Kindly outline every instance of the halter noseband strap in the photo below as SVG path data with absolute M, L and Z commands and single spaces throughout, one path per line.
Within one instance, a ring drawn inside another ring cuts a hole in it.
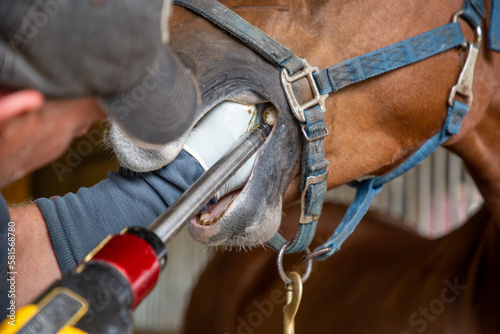
M 174 0 L 175 4 L 185 7 L 199 14 L 236 37 L 282 70 L 282 85 L 292 111 L 301 125 L 305 138 L 302 161 L 302 212 L 296 237 L 286 250 L 287 253 L 300 252 L 307 248 L 313 239 L 327 189 L 326 181 L 328 161 L 325 159 L 324 140 L 328 132 L 324 119 L 324 101 L 329 93 L 334 92 L 349 85 L 419 61 L 464 44 L 468 46 L 469 53 L 458 83 L 452 90 L 446 119 L 442 130 L 430 139 L 406 161 L 392 172 L 363 181 L 350 183 L 358 189 L 355 198 L 335 232 L 325 244 L 315 250 L 310 256 L 321 260 L 333 254 L 353 231 L 367 211 L 374 196 L 379 193 L 384 184 L 401 175 L 418 164 L 433 152 L 452 135 L 458 133 L 463 119 L 469 108 L 472 99 L 471 84 L 480 37 L 480 26 L 484 13 L 484 0 L 466 0 L 459 16 L 468 22 L 478 33 L 478 40 L 474 43 L 467 42 L 455 17 L 453 22 L 406 40 L 332 66 L 320 71 L 295 55 L 289 50 L 260 30 L 247 22 L 235 13 L 215 0 Z M 304 77 L 308 78 L 314 96 L 313 100 L 301 104 L 295 97 L 292 87 L 293 82 Z M 286 243 L 285 239 L 278 233 L 267 243 L 277 251 Z M 466 98 L 468 103 L 463 103 L 455 99 L 456 91 Z

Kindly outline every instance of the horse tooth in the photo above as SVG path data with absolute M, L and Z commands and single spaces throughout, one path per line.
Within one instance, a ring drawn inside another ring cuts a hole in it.
M 265 123 L 271 126 L 272 126 L 275 124 L 277 116 L 276 117 L 277 113 L 276 110 L 273 106 L 269 106 L 264 112 L 263 115 L 263 119 Z
M 204 226 L 209 226 L 213 225 L 213 220 L 210 220 L 206 221 L 201 221 L 200 220 L 199 225 Z
M 200 221 L 199 224 L 203 226 L 209 226 L 213 225 L 213 221 L 211 220 L 207 221 Z
M 201 223 L 205 224 L 209 221 L 208 216 L 209 218 L 210 214 L 206 212 L 200 214 L 199 219 Z

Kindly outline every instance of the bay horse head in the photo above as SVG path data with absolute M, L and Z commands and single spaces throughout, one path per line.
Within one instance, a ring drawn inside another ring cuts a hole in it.
M 170 23 L 170 45 L 198 81 L 203 99 L 199 119 L 225 100 L 246 104 L 272 104 L 279 114 L 270 135 L 258 154 L 253 170 L 246 184 L 231 201 L 219 201 L 221 216 L 212 224 L 201 224 L 195 219 L 190 226 L 191 234 L 201 242 L 213 245 L 248 247 L 268 241 L 279 229 L 283 207 L 301 197 L 302 150 L 305 140 L 282 87 L 280 70 L 263 57 L 232 36 L 202 17 L 176 5 Z M 411 65 L 363 81 L 333 93 L 326 99 L 324 119 L 331 134 L 325 138 L 325 157 L 329 161 L 327 182 L 328 189 L 374 175 L 385 175 L 397 168 L 443 127 L 451 88 L 456 84 L 468 55 L 464 48 L 456 47 Z M 463 0 L 432 1 L 428 2 L 387 0 L 383 2 L 331 0 L 325 1 L 309 1 L 223 0 L 222 3 L 247 21 L 287 47 L 296 55 L 321 69 L 410 38 L 447 24 L 463 5 Z M 500 97 L 495 79 L 500 59 L 484 43 L 480 46 L 475 68 L 472 104 L 459 132 L 444 143 L 463 157 L 491 206 L 500 201 L 500 174 L 492 167 L 499 158 Z M 173 159 L 182 147 L 183 138 L 176 143 L 146 154 L 149 158 L 144 160 L 140 152 L 124 154 L 147 170 Z M 299 80 L 293 88 L 300 99 L 308 100 L 307 80 Z M 460 20 L 461 28 L 467 40 L 476 40 L 475 32 L 467 22 Z M 485 17 L 489 17 L 490 4 L 487 0 Z M 119 143 L 114 149 L 120 153 Z

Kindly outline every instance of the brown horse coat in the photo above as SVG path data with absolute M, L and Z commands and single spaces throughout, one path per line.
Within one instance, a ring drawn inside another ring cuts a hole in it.
M 354 235 L 332 259 L 318 264 L 310 280 L 305 285 L 304 299 L 296 322 L 297 332 L 382 333 L 496 333 L 500 331 L 496 313 L 500 297 L 498 291 L 498 231 L 500 219 L 500 133 L 499 54 L 489 51 L 483 41 L 476 67 L 473 90 L 474 101 L 459 133 L 445 144 L 463 158 L 485 198 L 486 206 L 461 229 L 439 240 L 430 241 L 380 222 L 372 217 L 364 221 Z M 278 71 L 232 37 L 202 18 L 184 9 L 175 7 L 171 22 L 171 45 L 192 70 L 200 83 L 205 112 L 221 100 L 228 99 L 250 103 L 256 103 L 234 86 L 241 85 L 275 104 L 278 110 L 278 121 L 260 154 L 249 182 L 216 226 L 191 228 L 195 237 L 209 244 L 246 246 L 263 242 L 279 227 L 281 209 L 299 198 L 301 134 L 298 125 L 280 99 L 265 90 L 279 90 Z M 465 52 L 454 49 L 410 66 L 364 81 L 332 94 L 327 100 L 325 119 L 332 134 L 326 138 L 326 157 L 329 161 L 328 189 L 367 175 L 381 175 L 395 168 L 442 127 L 450 89 L 456 82 L 465 59 Z M 247 20 L 314 65 L 323 68 L 414 36 L 447 23 L 462 4 L 461 0 L 426 1 L 356 1 L 334 0 L 315 1 L 293 0 L 223 0 L 222 2 Z M 281 331 L 281 311 L 283 284 L 275 275 L 275 252 L 258 250 L 249 253 L 219 255 L 205 274 L 196 290 L 186 323 L 186 333 L 273 333 Z M 340 219 L 338 208 L 328 206 L 323 213 L 317 238 L 326 239 Z M 285 224 L 296 230 L 297 217 L 289 210 Z M 462 21 L 464 34 L 472 40 L 475 33 Z M 486 0 L 487 18 L 492 3 Z M 482 30 L 487 31 L 488 19 Z
M 278 110 L 278 119 L 273 131 L 260 152 L 252 174 L 246 186 L 213 225 L 191 224 L 191 232 L 196 239 L 207 244 L 246 247 L 263 243 L 270 238 L 279 227 L 281 209 L 299 198 L 301 171 L 300 159 L 302 139 L 298 122 L 290 114 L 279 83 L 279 71 L 261 57 L 205 19 L 185 9 L 176 6 L 171 19 L 171 46 L 195 75 L 200 85 L 203 102 L 201 114 L 207 113 L 215 105 L 224 100 L 252 103 L 272 102 Z M 443 126 L 450 89 L 456 83 L 466 57 L 465 51 L 456 48 L 420 62 L 361 82 L 334 93 L 326 101 L 325 121 L 332 133 L 326 139 L 326 157 L 329 161 L 328 189 L 367 175 L 381 175 L 397 167 Z M 420 34 L 450 22 L 452 17 L 462 6 L 462 0 L 426 1 L 405 1 L 389 0 L 382 2 L 331 0 L 324 1 L 266 0 L 224 0 L 220 1 L 314 66 L 324 68 Z M 500 55 L 489 50 L 483 38 L 474 78 L 474 101 L 459 133 L 445 144 L 464 159 L 486 200 L 486 204 L 496 220 L 500 222 L 500 169 L 496 167 L 500 161 L 500 97 L 498 84 Z M 464 33 L 471 41 L 475 34 L 465 22 L 461 22 Z M 489 17 L 490 1 L 486 1 L 486 16 Z M 488 24 L 487 19 L 482 28 L 486 33 Z
M 304 293 L 295 323 L 297 333 L 310 333 L 403 334 L 412 333 L 487 334 L 500 332 L 500 289 L 497 285 L 500 281 L 500 230 L 484 207 L 464 225 L 448 235 L 436 240 L 427 240 L 402 227 L 395 222 L 381 215 L 369 213 L 339 252 L 326 261 L 316 262 L 311 277 L 304 285 Z M 285 302 L 283 281 L 279 278 L 276 268 L 276 252 L 260 248 L 247 253 L 219 252 L 202 275 L 194 291 L 185 321 L 185 334 L 198 333 L 282 333 L 282 308 Z M 327 204 L 319 224 L 316 242 L 328 237 L 345 210 L 343 206 Z M 283 226 L 290 235 L 300 212 L 297 206 L 285 210 Z M 299 256 L 285 256 L 285 266 L 303 273 L 303 262 Z

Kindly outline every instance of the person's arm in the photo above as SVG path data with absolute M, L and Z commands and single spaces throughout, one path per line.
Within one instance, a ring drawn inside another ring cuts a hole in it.
M 55 253 L 54 253 L 45 221 L 36 203 L 24 206 L 15 208 L 10 208 L 11 217 L 11 221 L 15 223 L 16 233 L 16 237 L 15 286 L 15 301 L 16 309 L 29 302 L 35 297 L 46 289 L 52 282 L 61 277 L 61 272 L 58 265 Z
M 109 172 L 108 178 L 90 188 L 82 188 L 76 193 L 69 193 L 62 197 L 42 198 L 35 200 L 36 204 L 25 206 L 11 211 L 12 219 L 20 228 L 18 245 L 19 251 L 17 261 L 19 270 L 17 278 L 18 290 L 16 306 L 20 307 L 34 298 L 63 273 L 73 268 L 108 235 L 120 233 L 125 227 L 138 226 L 147 227 L 155 218 L 169 207 L 205 170 L 188 152 L 182 151 L 172 163 L 153 173 L 135 173 L 122 169 L 118 172 Z
M 30 205 L 12 215 L 12 219 L 18 219 L 17 224 L 25 229 L 25 236 L 22 240 L 23 247 L 28 248 L 22 252 L 19 257 L 25 272 L 21 278 L 20 303 L 24 304 L 37 295 L 63 272 L 70 270 L 107 236 L 118 233 L 126 227 L 137 226 L 146 227 L 163 212 L 209 168 L 222 157 L 245 131 L 252 128 L 257 117 L 255 108 L 227 103 L 207 115 L 186 140 L 185 149 L 176 158 L 165 167 L 150 173 L 135 173 L 125 169 L 109 173 L 109 177 L 90 188 L 82 188 L 76 194 L 70 193 L 62 197 L 42 198 L 35 201 L 38 206 Z M 253 160 L 249 160 L 219 191 L 220 196 L 242 186 L 250 174 Z M 33 239 L 29 231 L 33 228 Z

